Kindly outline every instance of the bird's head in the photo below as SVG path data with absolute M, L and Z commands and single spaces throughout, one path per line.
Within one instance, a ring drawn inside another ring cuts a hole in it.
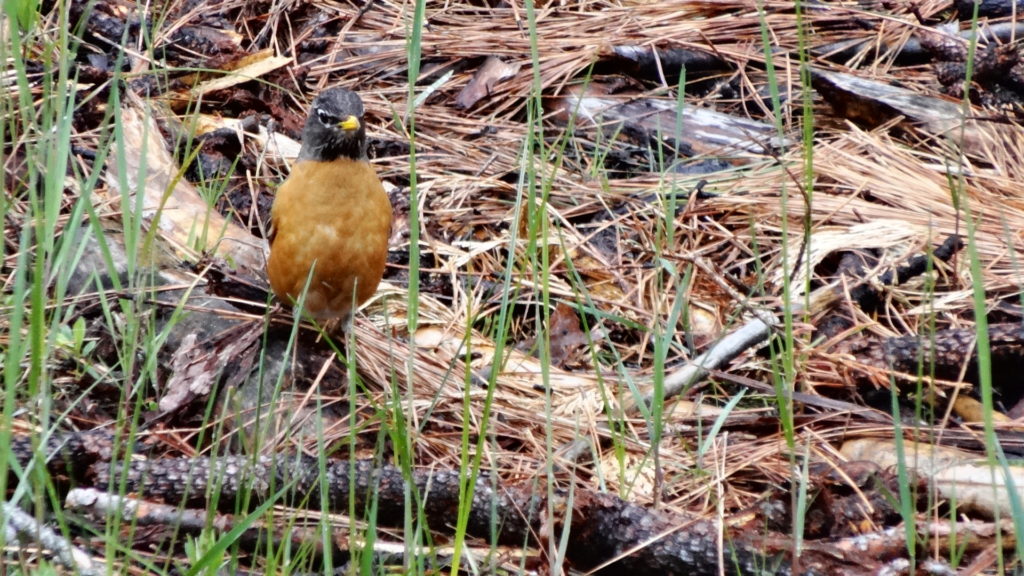
M 365 126 L 363 120 L 364 110 L 362 101 L 356 93 L 343 88 L 335 87 L 323 91 L 314 100 L 302 133 L 302 145 L 299 160 L 329 161 L 342 157 L 356 159 L 366 158 Z

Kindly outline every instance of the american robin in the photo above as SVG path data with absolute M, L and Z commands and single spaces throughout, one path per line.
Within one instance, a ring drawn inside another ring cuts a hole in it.
M 267 272 L 273 292 L 288 305 L 297 305 L 304 293 L 303 307 L 305 314 L 321 321 L 340 320 L 342 329 L 348 328 L 353 310 L 373 295 L 383 275 L 387 256 L 392 214 L 391 204 L 374 169 L 367 161 L 363 105 L 359 96 L 346 88 L 331 88 L 320 93 L 314 100 L 303 130 L 300 153 L 289 177 L 278 190 L 271 211 L 272 228 Z

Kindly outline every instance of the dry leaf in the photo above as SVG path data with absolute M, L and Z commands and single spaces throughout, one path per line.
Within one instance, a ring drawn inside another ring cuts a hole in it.
M 266 49 L 254 54 L 247 54 L 229 66 L 230 72 L 211 80 L 204 82 L 193 88 L 190 92 L 192 100 L 215 91 L 225 89 L 263 76 L 292 62 L 292 58 L 281 56 L 275 56 L 273 49 Z
M 564 367 L 567 359 L 582 346 L 587 344 L 587 338 L 580 328 L 580 321 L 574 310 L 567 304 L 559 302 L 550 317 L 550 333 L 549 337 L 551 362 L 555 365 Z
M 461 109 L 468 109 L 480 100 L 489 95 L 496 84 L 501 81 L 514 77 L 520 69 L 520 64 L 507 63 L 494 56 L 489 56 L 484 63 L 477 71 L 471 80 L 456 97 L 456 106 Z

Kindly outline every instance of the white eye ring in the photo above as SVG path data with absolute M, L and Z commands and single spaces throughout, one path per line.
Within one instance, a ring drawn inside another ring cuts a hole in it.
M 319 120 L 323 125 L 328 126 L 333 126 L 338 123 L 338 119 L 330 113 L 323 109 L 318 108 L 316 111 Z

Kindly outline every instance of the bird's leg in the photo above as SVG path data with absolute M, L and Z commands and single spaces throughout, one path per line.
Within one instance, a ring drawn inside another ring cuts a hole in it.
M 353 318 L 353 314 L 350 312 L 341 317 L 333 318 L 325 321 L 322 325 L 324 333 L 338 341 L 343 343 L 347 342 L 346 335 L 351 333 Z

